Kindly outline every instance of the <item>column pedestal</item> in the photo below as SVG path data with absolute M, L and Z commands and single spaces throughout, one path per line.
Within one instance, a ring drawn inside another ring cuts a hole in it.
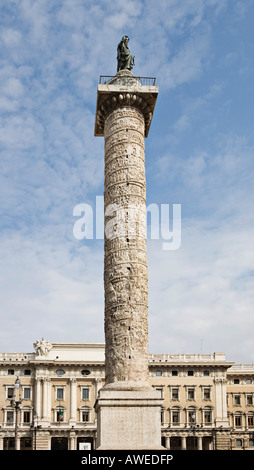
M 146 450 L 165 449 L 161 444 L 161 423 L 160 416 L 162 401 L 157 391 L 151 390 L 111 390 L 101 389 L 95 407 L 97 414 L 98 431 L 97 440 L 97 450 Z

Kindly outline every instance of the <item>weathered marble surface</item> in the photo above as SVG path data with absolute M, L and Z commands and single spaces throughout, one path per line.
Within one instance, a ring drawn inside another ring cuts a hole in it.
M 106 384 L 115 384 L 119 382 L 132 382 L 145 385 L 148 379 L 148 281 L 145 232 L 146 234 L 145 217 L 138 217 L 145 214 L 146 204 L 145 160 L 144 151 L 144 118 L 139 109 L 127 106 L 114 109 L 106 118 L 104 127 L 105 145 L 105 189 L 104 193 L 105 215 L 108 206 L 116 204 L 121 212 L 123 221 L 122 228 L 116 223 L 116 237 L 112 238 L 105 235 L 105 266 L 104 273 L 105 307 L 106 365 Z M 129 225 L 129 207 L 137 208 L 136 219 Z M 105 228 L 112 218 L 105 216 Z

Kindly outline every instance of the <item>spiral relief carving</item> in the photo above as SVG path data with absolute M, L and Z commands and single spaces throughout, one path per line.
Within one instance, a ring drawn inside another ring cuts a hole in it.
M 148 378 L 148 281 L 145 231 L 146 233 L 146 192 L 144 142 L 145 118 L 141 108 L 145 110 L 147 103 L 135 94 L 127 93 L 114 96 L 104 102 L 101 116 L 105 140 L 105 190 L 104 194 L 105 214 L 105 230 L 110 222 L 112 230 L 104 233 L 110 233 L 111 237 L 105 236 L 104 286 L 105 292 L 105 324 L 106 346 L 106 384 L 133 383 L 146 385 Z M 115 218 L 118 207 L 122 210 L 120 219 Z M 118 226 L 119 219 L 122 225 L 122 233 L 117 232 Z M 112 236 L 115 222 L 116 236 Z M 113 208 L 109 216 L 108 206 Z

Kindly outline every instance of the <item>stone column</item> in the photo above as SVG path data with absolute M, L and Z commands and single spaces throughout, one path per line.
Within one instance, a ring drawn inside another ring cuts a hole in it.
M 218 377 L 216 378 L 215 379 L 215 423 L 217 427 L 224 426 L 222 427 L 227 427 L 229 424 L 227 414 L 226 393 L 226 389 L 227 381 L 225 377 Z
M 49 423 L 51 418 L 51 394 L 50 379 L 46 378 L 44 378 L 42 384 L 43 397 L 42 416 L 42 421 Z
M 43 389 L 43 400 L 42 419 L 46 419 L 47 418 L 48 402 L 48 383 L 47 379 L 43 379 L 42 385 Z
M 135 78 L 131 72 L 123 70 L 114 77 L 109 84 L 98 86 L 95 132 L 96 136 L 104 136 L 105 148 L 105 174 L 104 197 L 105 226 L 104 249 L 105 334 L 105 386 L 100 390 L 96 408 L 98 415 L 98 445 L 100 449 L 113 448 L 127 448 L 132 449 L 149 448 L 160 448 L 160 408 L 162 401 L 158 393 L 149 386 L 148 379 L 148 276 L 146 246 L 146 191 L 145 168 L 145 149 L 144 140 L 148 133 L 158 92 L 157 86 L 142 86 L 139 80 Z
M 181 450 L 186 450 L 186 436 L 182 436 L 181 439 Z
M 69 439 L 68 438 L 69 443 L 68 448 L 69 446 L 69 450 L 76 450 L 77 444 L 77 439 L 75 433 L 76 432 L 70 432 Z
M 170 449 L 170 437 L 166 436 L 165 439 L 165 445 L 166 449 Z
M 148 282 L 146 251 L 146 232 L 145 219 L 146 215 L 144 141 L 144 117 L 140 110 L 131 106 L 123 106 L 112 110 L 105 120 L 105 189 L 104 193 L 105 215 L 105 252 L 104 275 L 105 297 L 105 319 L 106 355 L 105 372 L 106 384 L 114 384 L 114 388 L 123 386 L 124 390 L 129 385 L 147 386 L 148 376 Z
M 51 392 L 52 394 L 51 385 L 51 381 L 49 378 L 47 382 L 48 394 L 48 401 L 47 414 L 47 418 L 50 423 L 52 419 L 51 414 Z
M 41 380 L 40 378 L 36 378 L 35 383 L 35 410 L 38 416 L 38 419 L 41 419 Z
M 72 424 L 76 423 L 76 418 L 77 400 L 77 399 L 76 378 L 71 378 L 70 381 L 70 417 L 69 419 Z
M 202 450 L 202 437 L 201 436 L 197 436 L 197 450 Z

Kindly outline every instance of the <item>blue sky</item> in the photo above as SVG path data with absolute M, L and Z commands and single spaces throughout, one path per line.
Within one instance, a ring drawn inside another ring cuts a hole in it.
M 43 337 L 51 341 L 84 342 L 103 342 L 103 240 L 76 240 L 73 236 L 73 209 L 77 204 L 88 203 L 95 207 L 96 196 L 103 195 L 104 161 L 103 138 L 93 137 L 97 87 L 100 75 L 114 75 L 116 71 L 116 47 L 122 36 L 127 33 L 130 38 L 129 48 L 135 57 L 134 75 L 156 77 L 159 93 L 146 148 L 147 204 L 182 204 L 182 246 L 176 251 L 163 251 L 161 240 L 148 240 L 149 286 L 149 346 L 152 353 L 208 353 L 224 351 L 228 360 L 254 364 L 253 332 L 254 328 L 254 281 L 253 210 L 254 188 L 253 129 L 254 35 L 253 28 L 254 6 L 252 0 L 142 0 L 119 1 L 69 0 L 9 0 L 2 3 L 0 13 L 0 148 L 1 152 L 0 303 L 1 326 L 0 333 L 0 351 L 32 351 L 32 342 Z

